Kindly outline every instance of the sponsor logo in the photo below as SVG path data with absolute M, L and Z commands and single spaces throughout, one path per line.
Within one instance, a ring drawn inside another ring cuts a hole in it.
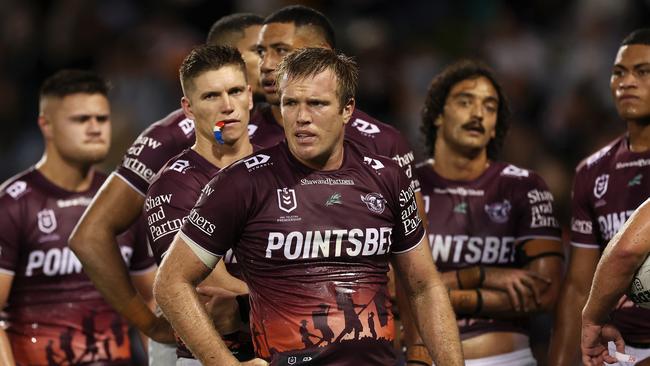
M 139 159 L 129 157 L 125 157 L 122 164 L 123 167 L 131 171 L 137 175 L 141 178 L 150 183 L 155 174 L 155 172 L 149 168 L 143 163 L 138 160 Z
M 146 136 L 139 136 L 134 142 L 132 146 L 127 150 L 127 154 L 133 157 L 139 156 L 142 152 L 145 147 L 147 147 L 154 150 L 163 145 L 158 141 L 150 137 Z
M 57 200 L 57 205 L 59 208 L 63 208 L 77 206 L 87 206 L 91 203 L 92 199 L 91 197 L 79 197 L 75 198 L 66 200 Z
M 540 191 L 536 189 L 533 189 L 527 193 L 527 196 L 529 200 L 529 204 L 536 204 L 540 202 L 550 202 L 554 201 L 552 193 L 549 191 Z
M 466 214 L 468 205 L 466 202 L 460 202 L 462 203 L 458 203 L 453 209 L 453 212 L 462 214 Z
M 515 242 L 513 237 L 502 237 L 490 236 L 484 237 L 461 235 L 446 235 L 430 234 L 429 237 L 432 254 L 434 261 L 445 263 L 461 263 L 474 264 L 478 263 L 489 264 L 506 264 L 515 262 Z
M 247 127 L 247 129 L 249 137 L 252 137 L 255 133 L 259 127 L 257 125 L 249 124 Z
M 386 202 L 385 198 L 379 193 L 373 193 L 369 193 L 364 196 L 362 194 L 360 197 L 362 202 L 364 202 L 369 210 L 376 213 L 381 214 L 385 210 Z
M 290 260 L 314 258 L 325 258 L 347 256 L 353 257 L 362 256 L 383 255 L 389 253 L 392 242 L 391 241 L 392 228 L 388 227 L 357 229 L 356 228 L 348 230 L 343 229 L 307 231 L 306 232 L 294 231 L 288 233 L 270 232 L 268 237 L 265 258 L 281 257 Z
M 459 187 L 454 188 L 443 188 L 445 189 L 438 188 L 434 188 L 434 193 L 439 194 L 444 194 L 464 196 L 484 196 L 484 190 L 478 190 L 469 188 Z
M 603 216 L 598 216 L 597 219 L 600 228 L 600 232 L 604 240 L 608 241 L 614 237 L 615 235 L 633 213 L 633 210 L 628 210 L 626 211 L 610 213 Z
M 571 226 L 571 230 L 578 233 L 589 235 L 593 233 L 592 221 L 582 220 L 572 218 Z
M 36 271 L 41 270 L 44 275 L 49 277 L 59 275 L 78 274 L 82 272 L 82 268 L 81 264 L 73 252 L 67 247 L 61 248 L 53 248 L 46 250 L 34 250 L 29 253 L 25 270 L 25 276 L 30 277 L 39 273 Z M 120 250 L 125 263 L 129 264 L 133 253 L 133 248 L 121 245 Z
M 210 187 L 209 183 L 208 185 L 206 185 L 202 188 L 201 193 L 202 195 L 209 196 L 214 192 L 214 188 Z
M 144 206 L 145 211 L 148 211 L 154 208 L 163 204 L 163 203 L 170 204 L 171 200 L 171 198 L 173 194 L 162 194 L 164 195 L 160 195 L 153 197 L 147 196 Z
M 192 209 L 187 217 L 190 223 L 191 223 L 204 233 L 208 235 L 212 235 L 214 233 L 216 226 L 204 217 L 199 214 L 196 209 Z
M 178 172 L 183 173 L 190 165 L 189 161 L 185 160 L 177 160 L 167 169 L 176 171 Z
M 24 193 L 27 187 L 27 183 L 23 181 L 16 181 L 7 187 L 5 190 L 12 198 L 17 199 L 23 193 Z
M 294 356 L 290 356 L 287 361 L 289 365 L 293 365 L 297 362 L 297 358 Z
M 636 291 L 643 291 L 644 289 L 643 285 L 640 279 L 636 277 L 635 278 L 633 282 L 633 287 L 634 287 Z
M 249 171 L 253 168 L 258 168 L 262 166 L 267 166 L 263 164 L 265 164 L 270 160 L 270 156 L 262 154 L 258 154 L 258 155 L 253 156 L 244 160 L 244 162 Z
M 485 211 L 488 216 L 493 222 L 503 224 L 501 223 L 505 223 L 509 220 L 509 216 L 511 209 L 511 203 L 507 200 L 502 200 L 504 201 L 485 205 L 484 208 Z
M 618 171 L 618 169 L 622 169 L 630 167 L 641 167 L 650 166 L 650 159 L 638 159 L 638 160 L 627 162 L 618 162 L 615 167 Z
M 52 209 L 43 209 L 37 213 L 38 223 L 38 227 L 41 232 L 45 234 L 49 234 L 55 231 L 57 227 L 57 222 L 55 214 Z
M 404 207 L 414 196 L 414 192 L 412 188 L 410 187 L 406 190 L 401 190 L 399 196 L 398 196 L 400 207 Z
M 508 165 L 507 167 L 502 170 L 501 175 L 504 176 L 524 177 L 528 177 L 529 175 L 529 171 L 521 168 L 519 168 L 513 165 Z
M 297 208 L 297 203 L 295 191 L 294 189 L 289 189 L 285 187 L 281 189 L 277 189 L 278 207 L 283 211 L 289 213 Z
M 589 167 L 590 166 L 596 162 L 610 151 L 613 145 L 609 145 L 604 147 L 589 157 L 587 159 L 586 163 Z
M 606 192 L 607 192 L 608 186 L 609 175 L 608 174 L 604 174 L 597 177 L 594 184 L 594 188 L 593 192 L 595 197 L 599 199 L 603 197 Z
M 364 157 L 364 163 L 368 165 L 372 168 L 376 170 L 380 170 L 380 169 L 384 168 L 384 166 L 382 162 L 376 159 L 375 159 L 368 157 Z
M 640 185 L 642 180 L 643 174 L 639 174 L 634 177 L 628 182 L 628 187 L 634 186 L 636 185 Z
M 327 206 L 331 206 L 335 204 L 337 204 L 342 205 L 341 196 L 341 194 L 339 193 L 333 193 L 328 199 L 325 204 Z
M 353 185 L 355 184 L 354 180 L 350 179 L 336 179 L 328 178 L 312 179 L 308 179 L 304 178 L 299 182 L 303 185 Z
M 186 136 L 187 136 L 191 135 L 194 131 L 194 121 L 193 121 L 189 119 L 185 119 L 181 121 L 180 121 L 178 125 Z
M 352 123 L 352 127 L 354 127 L 359 131 L 364 134 L 370 135 L 375 134 L 381 132 L 377 125 L 363 120 L 358 118 Z

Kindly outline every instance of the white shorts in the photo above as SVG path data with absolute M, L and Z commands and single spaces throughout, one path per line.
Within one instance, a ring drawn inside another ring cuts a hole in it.
M 526 348 L 508 353 L 476 359 L 471 359 L 465 360 L 465 365 L 468 366 L 536 366 L 537 363 L 533 356 L 532 352 L 530 348 Z
M 633 356 L 636 358 L 636 362 L 632 363 L 633 362 L 619 362 L 611 364 L 606 365 L 617 365 L 624 366 L 633 365 L 645 359 L 650 357 L 650 348 L 637 348 L 626 345 L 625 348 L 625 354 Z M 614 342 L 608 342 L 608 350 L 612 355 L 616 352 L 616 348 Z
M 148 344 L 148 352 L 149 366 L 175 366 L 177 357 L 176 352 L 176 344 L 167 344 L 159 343 L 149 339 Z
M 178 358 L 175 365 L 178 366 L 202 366 L 202 364 L 199 360 L 190 358 Z

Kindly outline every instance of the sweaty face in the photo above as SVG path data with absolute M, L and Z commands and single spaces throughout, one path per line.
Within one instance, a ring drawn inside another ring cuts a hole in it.
M 103 94 L 95 94 L 75 93 L 62 98 L 50 97 L 45 97 L 42 117 L 46 119 L 49 127 L 46 136 L 47 143 L 54 147 L 63 159 L 80 164 L 92 164 L 103 160 L 108 153 L 111 137 L 110 107 L 108 99 Z
M 259 25 L 254 25 L 245 29 L 243 38 L 238 41 L 235 46 L 239 51 L 246 64 L 246 70 L 249 84 L 255 94 L 262 93 L 260 82 L 260 62 L 261 60 L 257 52 L 257 42 L 261 26 Z
M 275 83 L 276 73 L 276 69 L 283 57 L 297 49 L 309 47 L 323 47 L 324 43 L 323 40 L 307 27 L 302 27 L 296 28 L 293 23 L 270 23 L 263 26 L 260 32 L 257 48 L 261 60 L 260 67 L 260 82 L 265 96 L 268 103 L 275 105 L 279 105 L 280 101 Z
M 650 46 L 644 45 L 628 45 L 620 48 L 616 57 L 610 81 L 610 86 L 617 110 L 622 119 L 629 121 L 634 120 L 648 120 L 650 117 Z
M 293 79 L 283 79 L 280 83 L 279 88 L 281 92 L 281 109 L 288 146 L 295 157 L 304 164 L 312 168 L 322 170 L 331 170 L 331 163 L 335 161 L 342 148 L 344 133 L 344 126 L 351 116 L 354 106 L 352 101 L 341 110 L 337 93 L 337 78 L 331 70 L 328 69 L 312 77 Z
M 247 135 L 247 127 L 249 120 L 249 112 L 253 105 L 251 91 L 247 84 L 244 73 L 238 66 L 228 65 L 215 70 L 207 71 L 190 80 L 182 101 L 183 108 L 187 116 L 195 121 L 196 132 L 200 137 L 216 143 L 213 133 L 213 129 L 216 122 L 221 121 L 227 122 L 222 129 L 222 137 L 225 143 L 231 145 Z
M 436 146 L 440 143 L 462 153 L 475 154 L 485 149 L 492 138 L 494 138 L 497 118 L 497 112 L 499 104 L 498 95 L 492 83 L 485 76 L 461 81 L 452 87 L 447 97 L 442 115 L 434 122 L 438 128 Z

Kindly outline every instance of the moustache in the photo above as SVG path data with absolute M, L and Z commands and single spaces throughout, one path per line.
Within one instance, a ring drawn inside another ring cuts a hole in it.
M 476 120 L 472 120 L 462 125 L 462 128 L 468 130 L 477 131 L 481 133 L 485 133 L 485 127 L 483 126 L 481 121 Z

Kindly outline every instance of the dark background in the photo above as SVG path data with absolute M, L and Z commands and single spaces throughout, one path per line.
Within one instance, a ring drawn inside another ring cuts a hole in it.
M 632 29 L 650 25 L 650 0 L 623 1 L 599 0 L 566 1 L 562 0 L 496 1 L 476 0 L 416 1 L 325 0 L 301 2 L 325 13 L 335 25 L 340 50 L 356 57 L 362 69 L 358 105 L 374 116 L 398 127 L 411 142 L 419 159 L 424 159 L 419 116 L 428 82 L 447 64 L 461 57 L 481 58 L 495 68 L 514 109 L 512 126 L 502 159 L 539 171 L 555 195 L 560 220 L 566 228 L 568 222 L 570 189 L 574 168 L 580 160 L 625 130 L 625 125 L 617 117 L 609 90 L 609 74 L 619 43 Z M 264 16 L 281 7 L 296 2 L 256 0 L 228 1 L 189 0 L 67 0 L 49 1 L 1 0 L 0 8 L 0 181 L 37 162 L 44 146 L 36 122 L 38 111 L 38 87 L 45 77 L 63 67 L 93 68 L 108 78 L 114 87 L 111 97 L 113 104 L 114 146 L 102 169 L 112 170 L 137 134 L 151 123 L 178 107 L 181 93 L 177 77 L 178 66 L 191 47 L 202 43 L 212 23 L 221 16 L 236 12 L 254 12 Z M 550 322 L 542 319 L 546 332 Z

